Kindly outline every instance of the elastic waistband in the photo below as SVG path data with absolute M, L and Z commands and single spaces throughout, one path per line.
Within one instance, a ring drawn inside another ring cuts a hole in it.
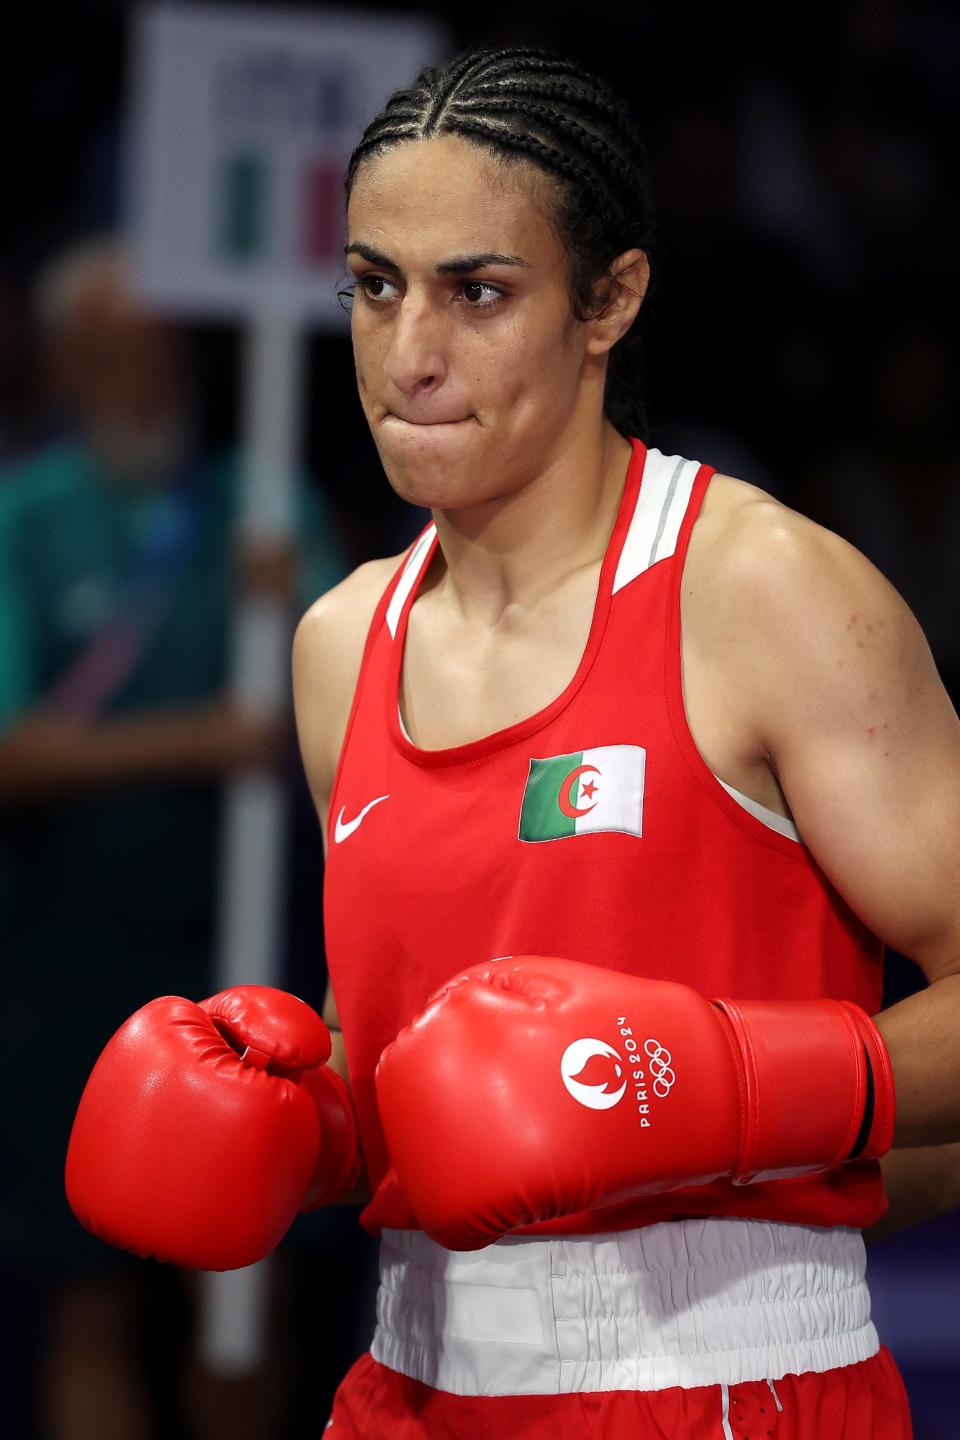
M 508 1237 L 473 1253 L 449 1252 L 419 1231 L 382 1230 L 377 1325 L 370 1352 L 384 1365 L 441 1390 L 460 1395 L 550 1394 L 621 1389 L 649 1390 L 777 1379 L 788 1373 L 820 1372 L 868 1359 L 880 1349 L 865 1278 L 866 1254 L 861 1232 L 844 1227 L 825 1229 L 763 1221 L 709 1217 L 659 1223 L 613 1234 L 577 1237 Z

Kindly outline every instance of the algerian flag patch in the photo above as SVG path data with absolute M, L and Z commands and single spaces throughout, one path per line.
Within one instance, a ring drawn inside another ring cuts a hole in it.
M 641 836 L 646 752 L 644 748 L 631 745 L 610 745 L 542 759 L 531 759 L 522 801 L 518 839 L 532 842 L 559 839 L 593 832 L 616 831 Z

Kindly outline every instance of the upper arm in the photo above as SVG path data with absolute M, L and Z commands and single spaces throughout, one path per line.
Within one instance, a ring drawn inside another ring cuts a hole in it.
M 366 562 L 313 602 L 298 622 L 292 644 L 292 692 L 298 741 L 305 774 L 319 819 L 326 854 L 327 809 L 370 622 L 386 581 L 400 556 Z
M 332 730 L 335 713 L 335 696 L 327 678 L 331 674 L 334 643 L 333 628 L 329 616 L 329 597 L 325 595 L 313 603 L 299 621 L 294 634 L 291 659 L 293 704 L 299 748 L 305 776 L 319 820 L 325 857 L 327 808 L 336 763 Z
M 875 934 L 919 965 L 929 980 L 960 970 L 960 724 L 919 623 L 899 593 L 860 551 L 838 536 L 784 506 L 749 506 L 723 561 L 730 601 L 722 620 L 738 629 L 736 649 L 748 712 L 806 845 L 837 890 Z
M 292 685 L 295 720 L 302 763 L 320 825 L 324 857 L 327 852 L 327 819 L 332 787 L 370 622 L 387 580 L 402 556 L 366 562 L 313 603 L 298 622 L 292 645 Z M 333 991 L 328 983 L 322 1016 L 329 1029 L 340 1029 Z

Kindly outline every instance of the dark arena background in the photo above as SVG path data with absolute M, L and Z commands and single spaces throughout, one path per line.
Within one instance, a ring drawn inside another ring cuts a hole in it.
M 11 1440 L 118 1440 L 178 1436 L 265 1440 L 319 1435 L 337 1382 L 369 1343 L 375 1319 L 376 1243 L 358 1227 L 356 1207 L 335 1207 L 298 1218 L 249 1295 L 210 1289 L 205 1277 L 115 1252 L 85 1234 L 67 1209 L 61 1176 L 69 1128 L 85 1075 L 119 1021 L 157 993 L 211 994 L 216 960 L 224 798 L 230 783 L 248 767 L 270 765 L 282 797 L 283 854 L 272 980 L 321 1008 L 325 984 L 321 837 L 286 710 L 274 725 L 247 723 L 218 703 L 227 682 L 226 616 L 234 579 L 214 563 L 195 596 L 197 621 L 174 638 L 196 658 L 126 701 L 128 710 L 153 711 L 158 748 L 189 713 L 211 752 L 191 787 L 67 781 L 68 759 L 46 747 L 16 759 L 16 726 L 43 692 L 23 606 L 68 630 L 103 613 L 129 537 L 102 530 L 103 572 L 64 579 L 33 567 L 16 514 L 25 475 L 46 497 L 42 514 L 69 548 L 89 519 L 57 499 L 69 450 L 94 431 L 149 471 L 159 453 L 122 423 L 118 398 L 137 385 L 170 401 L 176 416 L 157 444 L 222 477 L 253 432 L 249 318 L 227 305 L 132 314 L 73 303 L 83 262 L 123 244 L 130 228 L 132 123 L 146 79 L 132 52 L 144 12 L 119 2 L 17 6 L 0 49 L 0 103 L 6 137 L 0 204 L 0 919 L 7 1046 L 0 1169 L 0 1273 L 6 1321 L 0 1346 L 0 1433 Z M 315 26 L 350 22 L 358 58 L 386 25 L 418 15 L 446 55 L 472 45 L 550 44 L 606 76 L 629 100 L 648 144 L 660 231 L 655 285 L 639 316 L 647 444 L 700 459 L 756 485 L 852 542 L 890 579 L 918 618 L 955 706 L 960 695 L 960 470 L 958 304 L 960 9 L 944 0 L 849 0 L 795 7 L 706 6 L 650 0 L 614 7 L 490 0 L 485 5 L 267 6 Z M 265 586 L 286 585 L 294 617 L 363 560 L 400 551 L 422 528 L 428 512 L 403 505 L 386 482 L 359 403 L 348 331 L 302 321 L 292 431 L 301 483 L 295 565 L 264 562 Z M 906 1379 L 918 1440 L 960 1437 L 960 1215 L 947 1213 L 867 1248 L 874 1320 Z M 263 236 L 264 175 L 250 157 L 220 177 L 218 242 L 227 256 L 255 255 Z M 339 235 L 340 177 L 317 168 L 303 245 L 334 256 Z M 917 966 L 887 951 L 886 1005 L 922 986 Z M 282 105 L 283 70 L 252 82 L 250 105 Z M 187 234 L 195 216 L 166 209 L 164 234 Z M 331 115 L 351 98 L 332 88 L 325 101 Z M 234 1337 L 229 1317 L 247 1307 L 249 1323 Z M 222 103 L 243 109 L 242 87 Z

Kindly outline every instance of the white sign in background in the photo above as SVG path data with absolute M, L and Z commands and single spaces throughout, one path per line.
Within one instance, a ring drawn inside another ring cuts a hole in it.
M 151 5 L 137 12 L 130 71 L 125 186 L 125 227 L 132 250 L 139 291 L 166 310 L 237 318 L 268 315 L 332 329 L 346 328 L 347 318 L 336 299 L 336 283 L 344 277 L 343 176 L 349 156 L 365 128 L 394 90 L 410 86 L 421 68 L 437 59 L 446 44 L 443 30 L 425 18 L 372 12 L 297 11 L 167 3 Z

